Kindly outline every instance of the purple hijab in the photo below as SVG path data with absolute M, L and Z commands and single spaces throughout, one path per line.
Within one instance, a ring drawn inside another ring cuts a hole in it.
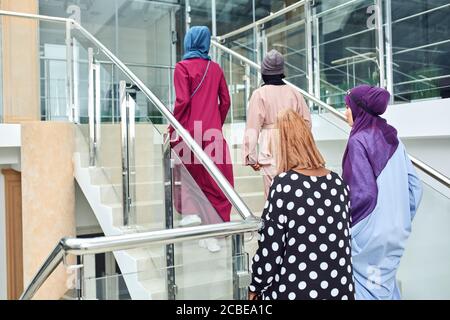
M 376 180 L 386 165 L 389 160 L 397 149 L 399 142 L 396 129 L 389 125 L 380 115 L 384 113 L 388 105 L 390 95 L 388 91 L 382 88 L 365 85 L 361 85 L 352 89 L 345 98 L 346 105 L 351 109 L 354 122 L 343 158 L 343 177 L 350 188 L 350 193 L 352 225 L 354 225 L 369 215 L 375 207 L 377 202 L 378 189 Z

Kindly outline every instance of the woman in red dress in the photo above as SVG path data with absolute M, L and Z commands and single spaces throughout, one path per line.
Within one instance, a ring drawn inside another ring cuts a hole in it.
M 231 159 L 228 147 L 222 132 L 222 128 L 230 106 L 230 99 L 226 81 L 221 67 L 217 63 L 212 62 L 208 54 L 210 46 L 210 33 L 208 27 L 191 27 L 184 39 L 185 54 L 182 61 L 176 64 L 174 78 L 176 97 L 174 116 L 183 126 L 210 157 L 230 183 L 234 185 Z M 192 155 L 186 156 L 187 146 L 181 147 L 183 143 L 178 141 L 178 143 L 172 143 L 172 147 L 182 161 L 184 165 L 211 205 L 221 219 L 217 221 L 210 217 L 203 223 L 220 222 L 230 222 L 231 205 L 224 194 L 202 164 Z M 195 215 L 196 208 L 184 206 L 178 211 L 184 215 Z M 181 195 L 182 199 L 189 198 L 189 190 L 184 190 Z M 204 214 L 198 211 L 197 215 L 202 215 L 202 220 L 206 220 Z M 173 130 L 171 129 L 171 136 L 173 141 Z

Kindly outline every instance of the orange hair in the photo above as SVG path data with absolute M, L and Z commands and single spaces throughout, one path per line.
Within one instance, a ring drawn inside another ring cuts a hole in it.
M 277 168 L 279 173 L 288 171 L 295 168 L 300 169 L 317 169 L 325 166 L 325 161 L 317 147 L 312 135 L 311 131 L 303 118 L 296 112 L 289 108 L 281 111 L 278 115 L 277 120 L 278 138 L 279 140 L 277 144 L 278 150 Z

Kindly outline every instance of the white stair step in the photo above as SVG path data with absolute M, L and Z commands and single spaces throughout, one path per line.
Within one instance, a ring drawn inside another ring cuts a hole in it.
M 235 177 L 235 188 L 238 193 L 238 194 L 245 193 L 259 192 L 263 190 L 264 190 L 264 188 L 263 177 L 258 175 L 253 175 L 251 176 L 241 176 Z
M 228 296 L 230 293 L 230 287 L 232 283 L 232 262 L 230 257 L 231 247 L 230 249 L 231 242 L 222 239 L 220 243 L 222 246 L 222 250 L 216 253 L 212 253 L 205 248 L 198 247 L 198 241 L 192 241 L 175 245 L 175 265 L 176 281 L 179 291 L 178 298 L 201 299 L 217 299 L 222 296 Z M 166 269 L 165 253 L 164 246 L 160 246 L 138 251 L 133 250 L 132 255 L 137 260 L 138 270 L 138 278 L 145 287 L 148 288 L 152 295 L 157 294 L 162 298 L 166 293 L 165 282 L 167 267 Z M 219 292 L 209 292 L 211 286 Z
M 257 192 L 241 193 L 239 194 L 243 200 L 245 202 L 252 212 L 261 212 L 263 209 L 265 202 L 264 192 L 260 191 L 261 192 Z
M 120 148 L 115 150 L 101 151 L 96 158 L 96 166 L 101 167 L 120 167 L 122 164 L 121 152 Z M 161 152 L 155 152 L 151 150 L 144 149 L 140 149 L 135 158 L 134 162 L 136 166 L 150 166 L 160 164 L 162 163 L 163 156 Z M 77 150 L 81 156 L 81 167 L 89 167 L 89 154 L 87 151 Z
M 154 181 L 150 182 L 143 182 L 131 183 L 130 187 L 133 191 L 133 201 L 138 201 L 136 202 L 144 201 L 161 200 L 165 198 L 164 191 L 164 185 L 162 181 Z M 117 203 L 117 202 L 121 203 L 123 195 L 122 189 L 123 185 L 121 184 L 109 184 L 107 185 L 100 185 L 102 203 L 107 204 Z
M 253 170 L 250 166 L 245 166 L 240 163 L 242 162 L 238 162 L 233 164 L 233 172 L 235 177 L 248 176 L 259 176 L 262 180 L 261 173 L 259 172 L 257 172 Z
M 155 200 L 153 201 L 146 201 L 136 202 L 131 205 L 132 209 L 135 210 L 137 224 L 161 223 L 162 224 L 165 219 L 165 209 L 164 204 L 162 200 Z M 118 227 L 123 226 L 123 208 L 121 203 L 107 205 L 112 208 L 113 224 Z
M 215 279 L 216 276 L 220 271 L 211 270 L 211 274 L 205 274 L 195 273 L 187 275 L 179 272 L 176 276 L 176 283 L 178 290 L 177 299 L 184 300 L 184 299 L 201 300 L 216 300 L 222 297 L 227 297 L 232 296 L 233 284 L 233 280 L 231 271 L 229 272 L 230 276 L 225 279 Z M 167 299 L 167 291 L 165 279 L 150 279 L 141 282 L 144 287 L 151 293 L 153 299 L 158 299 L 162 300 Z
M 122 167 L 91 167 L 90 170 L 91 179 L 91 183 L 95 185 L 114 184 L 122 184 Z M 131 168 L 136 172 L 133 178 L 136 183 L 148 182 L 155 181 L 162 181 L 163 172 L 162 163 L 157 164 L 144 166 L 136 166 Z
M 206 248 L 200 247 L 198 240 L 180 243 L 176 243 L 174 249 L 176 266 L 189 266 L 198 272 L 207 271 L 211 268 L 211 265 L 224 265 L 231 262 L 231 243 L 229 239 L 222 238 L 218 240 L 221 247 L 220 252 L 211 252 Z M 142 272 L 141 277 L 148 279 L 156 274 L 161 274 L 166 265 L 165 245 L 161 245 L 135 250 L 130 253 L 137 262 L 139 272 Z M 159 271 L 154 270 L 159 268 Z

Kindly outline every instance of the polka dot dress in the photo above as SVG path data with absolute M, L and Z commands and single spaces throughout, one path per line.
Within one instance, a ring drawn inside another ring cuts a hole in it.
M 252 270 L 253 276 L 249 291 L 260 293 L 265 300 L 278 299 L 354 299 L 354 285 L 352 273 L 349 203 L 349 189 L 338 174 L 332 172 L 328 175 L 319 177 L 303 175 L 292 170 L 275 177 L 271 186 L 262 217 L 265 226 L 260 232 L 259 248 L 253 259 Z

